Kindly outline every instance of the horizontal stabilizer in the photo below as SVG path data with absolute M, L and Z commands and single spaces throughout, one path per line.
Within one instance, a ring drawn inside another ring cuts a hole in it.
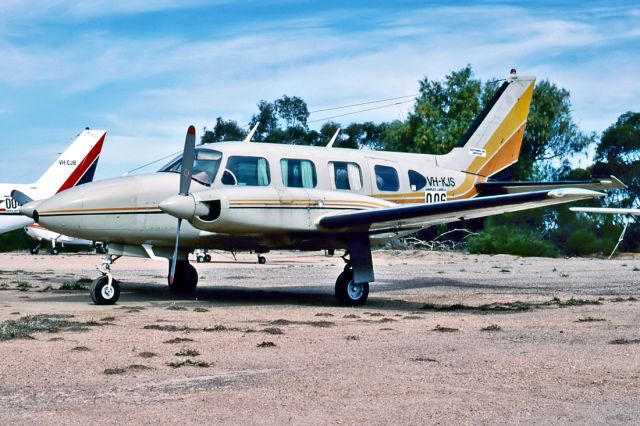
M 11 195 L 12 199 L 19 203 L 20 205 L 24 205 L 34 200 L 33 199 L 19 190 L 12 190 Z
M 477 183 L 476 186 L 480 196 L 485 196 L 517 193 L 546 190 L 569 187 L 596 190 L 600 190 L 623 189 L 627 187 L 624 183 L 614 176 L 609 176 L 611 177 L 591 180 L 569 181 L 547 182 L 523 181 L 501 182 L 500 181 Z

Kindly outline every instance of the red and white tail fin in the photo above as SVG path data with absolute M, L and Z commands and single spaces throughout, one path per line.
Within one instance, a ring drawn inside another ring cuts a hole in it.
M 74 141 L 60 156 L 37 181 L 33 186 L 37 186 L 38 198 L 48 198 L 59 192 L 84 183 L 92 181 L 105 138 L 107 132 L 103 130 L 87 130 L 81 132 Z

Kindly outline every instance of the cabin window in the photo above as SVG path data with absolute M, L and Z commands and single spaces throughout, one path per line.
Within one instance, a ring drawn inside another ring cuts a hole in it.
M 270 174 L 268 161 L 264 158 L 259 157 L 237 156 L 232 156 L 228 158 L 226 169 L 222 178 L 222 183 L 226 185 L 251 186 L 268 186 L 270 183 Z
M 363 181 L 360 167 L 356 163 L 344 162 L 330 162 L 329 165 L 330 173 L 333 177 L 333 185 L 335 189 L 350 190 L 360 190 L 363 186 Z
M 287 187 L 304 188 L 314 188 L 317 184 L 316 170 L 314 165 L 310 160 L 287 159 L 283 159 L 280 161 L 281 167 L 282 179 L 283 185 Z
M 417 191 L 423 189 L 426 185 L 426 178 L 421 174 L 420 173 L 413 170 L 409 170 L 408 173 L 409 181 L 411 190 L 413 191 Z
M 210 185 L 215 178 L 219 169 L 222 157 L 222 153 L 214 150 L 200 148 L 195 150 L 194 155 L 194 159 L 191 178 L 205 185 Z M 182 157 L 173 160 L 168 164 L 159 170 L 161 172 L 170 172 L 181 173 L 182 169 Z
M 383 191 L 397 191 L 399 188 L 399 183 L 398 174 L 395 168 L 387 166 L 377 165 L 374 168 L 376 179 L 376 183 L 378 190 Z

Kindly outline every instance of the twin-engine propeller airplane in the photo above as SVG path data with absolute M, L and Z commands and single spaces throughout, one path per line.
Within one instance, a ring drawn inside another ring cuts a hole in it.
M 103 275 L 93 282 L 90 292 L 95 304 L 114 304 L 119 298 L 120 284 L 111 277 L 110 266 L 119 256 L 163 257 L 170 260 L 168 283 L 171 289 L 180 292 L 193 291 L 199 275 L 186 256 L 196 248 L 264 252 L 274 249 L 324 250 L 345 249 L 346 266 L 335 282 L 335 298 L 343 305 L 362 305 L 367 300 L 370 282 L 374 281 L 371 247 L 433 225 L 591 198 L 604 195 L 592 189 L 616 187 L 621 184 L 617 180 L 574 182 L 569 186 L 560 183 L 486 182 L 489 178 L 517 161 L 533 91 L 535 79 L 511 74 L 472 125 L 457 147 L 445 156 L 332 148 L 333 139 L 326 148 L 250 142 L 250 136 L 243 142 L 223 142 L 195 148 L 195 127 L 188 128 L 183 154 L 154 174 L 121 177 L 83 185 L 40 202 L 36 201 L 23 206 L 20 211 L 42 225 L 58 232 L 109 244 L 101 271 Z
M 22 204 L 33 199 L 43 199 L 48 198 L 59 192 L 84 183 L 92 181 L 106 134 L 104 130 L 92 130 L 86 129 L 80 133 L 68 147 L 35 183 L 27 184 L 20 184 L 4 183 L 0 184 L 0 192 L 3 196 L 0 200 L 0 233 L 8 232 L 32 224 L 33 220 L 20 214 L 19 209 Z M 23 196 L 14 198 L 11 194 L 15 190 L 19 191 Z

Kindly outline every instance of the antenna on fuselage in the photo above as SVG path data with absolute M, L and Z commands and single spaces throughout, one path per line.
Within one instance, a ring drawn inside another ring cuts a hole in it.
M 332 148 L 335 141 L 336 141 L 337 137 L 341 130 L 341 128 L 338 128 L 332 137 L 329 142 L 326 146 L 328 148 Z
M 242 142 L 249 143 L 251 142 L 251 139 L 256 131 L 260 123 L 261 122 L 257 122 Z

